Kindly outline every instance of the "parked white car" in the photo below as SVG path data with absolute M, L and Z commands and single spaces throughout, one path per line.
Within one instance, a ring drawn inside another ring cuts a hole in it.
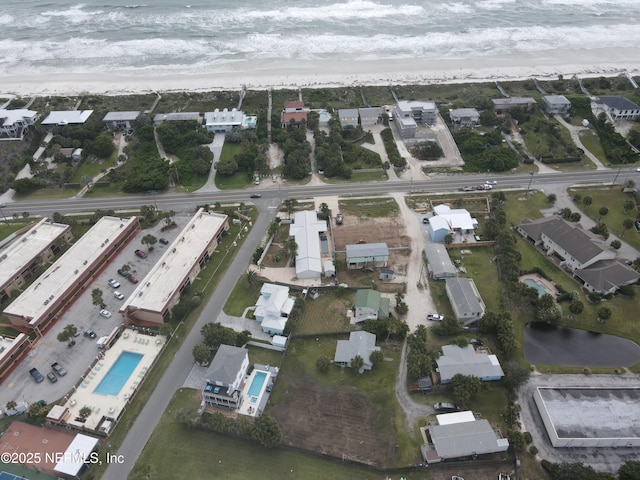
M 442 321 L 444 320 L 444 316 L 440 314 L 428 314 L 427 316 L 427 320 L 436 321 Z
M 105 309 L 101 309 L 103 310 L 100 310 L 100 315 L 104 317 L 105 318 L 111 318 L 112 316 L 111 312 Z

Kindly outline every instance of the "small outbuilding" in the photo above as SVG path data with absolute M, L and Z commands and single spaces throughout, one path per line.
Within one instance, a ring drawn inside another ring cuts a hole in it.
M 394 270 L 387 268 L 381 268 L 379 272 L 379 279 L 382 281 L 391 281 L 395 279 L 395 274 Z

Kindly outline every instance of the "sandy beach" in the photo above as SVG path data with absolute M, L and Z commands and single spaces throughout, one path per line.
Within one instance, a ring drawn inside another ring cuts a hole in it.
M 468 83 L 501 80 L 517 80 L 534 77 L 541 79 L 554 79 L 561 75 L 569 77 L 575 74 L 582 77 L 613 76 L 626 72 L 637 76 L 640 72 L 640 53 L 639 49 L 609 49 L 560 52 L 556 50 L 543 57 L 539 51 L 529 56 L 489 56 L 472 59 L 447 60 L 427 59 L 394 59 L 351 62 L 329 61 L 301 61 L 239 62 L 226 69 L 200 73 L 168 74 L 157 68 L 143 75 L 124 72 L 94 73 L 54 73 L 46 75 L 23 75 L 15 76 L 0 72 L 0 96 L 61 96 L 88 93 L 110 95 L 152 92 L 232 90 L 244 87 L 251 89 L 306 87 L 313 88 L 361 85 Z

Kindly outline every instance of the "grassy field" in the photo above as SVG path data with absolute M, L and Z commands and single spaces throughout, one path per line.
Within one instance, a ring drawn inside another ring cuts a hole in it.
M 305 302 L 303 312 L 298 322 L 295 332 L 297 334 L 307 334 L 326 333 L 343 332 L 351 330 L 346 314 L 347 311 L 353 303 L 356 294 L 352 291 L 348 291 L 341 295 L 338 295 L 333 292 L 327 291 L 314 300 L 308 298 Z
M 620 186 L 613 187 L 615 188 L 583 189 L 571 189 L 567 192 L 572 196 L 578 193 L 583 197 L 590 196 L 593 200 L 592 204 L 585 209 L 584 205 L 580 202 L 579 206 L 583 213 L 595 221 L 600 217 L 599 211 L 602 206 L 606 206 L 609 210 L 607 215 L 602 217 L 601 221 L 606 224 L 610 232 L 614 234 L 635 248 L 640 250 L 640 234 L 633 228 L 625 232 L 623 225 L 624 219 L 628 219 L 635 220 L 638 213 L 637 207 L 625 213 L 624 206 L 625 201 L 634 200 L 633 194 L 626 194 L 622 192 Z
M 384 181 L 386 181 L 389 179 L 388 175 L 386 171 L 382 170 L 371 172 L 362 172 L 358 170 L 353 170 L 350 180 L 346 180 L 335 177 L 329 178 L 323 176 L 323 181 L 330 184 L 352 183 L 357 182 Z
M 244 311 L 247 307 L 255 305 L 259 295 L 261 285 L 252 285 L 248 283 L 246 274 L 240 277 L 237 282 L 223 309 L 223 311 L 229 315 L 236 316 L 241 316 Z
M 594 155 L 604 164 L 608 163 L 606 156 L 602 147 L 600 143 L 598 135 L 589 130 L 580 132 L 580 139 L 586 149 L 590 151 Z
M 70 182 L 72 183 L 80 183 L 83 176 L 87 176 L 91 178 L 106 170 L 114 165 L 117 159 L 117 151 L 114 151 L 110 158 L 99 161 L 92 161 L 88 159 L 85 159 L 76 171 Z
M 254 443 L 233 437 L 199 429 L 190 429 L 177 422 L 171 412 L 177 409 L 188 407 L 197 408 L 200 400 L 200 392 L 188 389 L 180 389 L 173 398 L 141 455 L 129 478 L 134 479 L 153 478 L 157 480 L 187 478 L 201 479 L 206 478 L 219 478 L 244 480 L 254 478 L 265 478 L 265 472 L 269 473 L 269 478 L 317 480 L 332 478 L 364 479 L 381 478 L 382 474 L 367 467 L 338 461 L 285 448 L 265 449 Z M 409 479 L 424 478 L 419 476 L 406 475 Z
M 147 376 L 119 422 L 109 437 L 109 442 L 115 450 L 119 447 L 159 381 L 165 373 L 174 356 L 206 305 L 206 300 L 199 305 L 178 326 L 154 367 Z M 235 225 L 230 225 L 229 231 L 213 255 L 212 259 L 199 274 L 198 278 L 192 285 L 192 291 L 203 291 L 203 301 L 209 298 L 240 248 L 243 240 L 241 240 L 237 247 L 230 247 L 242 227 Z M 92 465 L 84 475 L 84 479 L 101 479 L 107 464 L 103 465 Z M 101 448 L 100 453 L 102 458 L 108 450 L 105 443 Z M 223 253 L 229 248 L 230 255 Z
M 7 219 L 7 222 L 3 219 L 0 223 L 0 241 L 24 227 L 30 224 L 32 222 L 16 223 L 12 220 Z
M 500 288 L 495 265 L 493 258 L 495 254 L 493 247 L 470 248 L 471 254 L 462 255 L 459 249 L 448 250 L 452 261 L 462 259 L 460 265 L 467 269 L 467 274 L 461 274 L 472 278 L 482 297 L 488 310 L 495 311 L 500 311 Z
M 360 218 L 393 216 L 397 215 L 399 211 L 399 207 L 397 203 L 393 198 L 385 197 L 379 197 L 377 198 L 373 198 L 353 200 L 339 200 L 339 207 L 341 212 L 356 215 Z

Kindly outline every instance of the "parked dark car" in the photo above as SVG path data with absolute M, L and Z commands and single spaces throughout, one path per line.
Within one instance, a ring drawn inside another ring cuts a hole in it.
M 92 330 L 88 328 L 84 331 L 84 336 L 90 338 L 96 338 L 96 333 Z
M 136 284 L 138 283 L 138 279 L 131 274 L 127 274 L 126 278 L 132 283 Z
M 29 370 L 30 375 L 32 376 L 36 383 L 41 383 L 43 380 L 44 382 L 44 377 L 42 375 L 37 369 L 38 368 L 33 368 Z
M 148 257 L 147 253 L 143 251 L 138 249 L 139 250 L 135 250 L 134 254 L 140 258 L 144 259 Z
M 127 277 L 128 274 L 129 273 L 121 269 L 118 269 L 117 272 L 120 276 Z
M 52 383 L 56 383 L 58 380 L 56 376 L 53 372 L 48 372 L 47 375 L 47 379 Z
M 64 376 L 67 374 L 67 370 L 63 367 L 57 362 L 56 362 L 51 365 L 52 370 L 59 376 Z
M 436 412 L 442 413 L 449 412 L 447 413 L 457 412 L 461 410 L 459 406 L 455 404 L 451 403 L 447 403 L 439 402 L 434 404 L 434 408 Z
M 169 243 L 169 241 L 165 238 L 159 238 L 158 242 L 164 245 L 170 244 Z

